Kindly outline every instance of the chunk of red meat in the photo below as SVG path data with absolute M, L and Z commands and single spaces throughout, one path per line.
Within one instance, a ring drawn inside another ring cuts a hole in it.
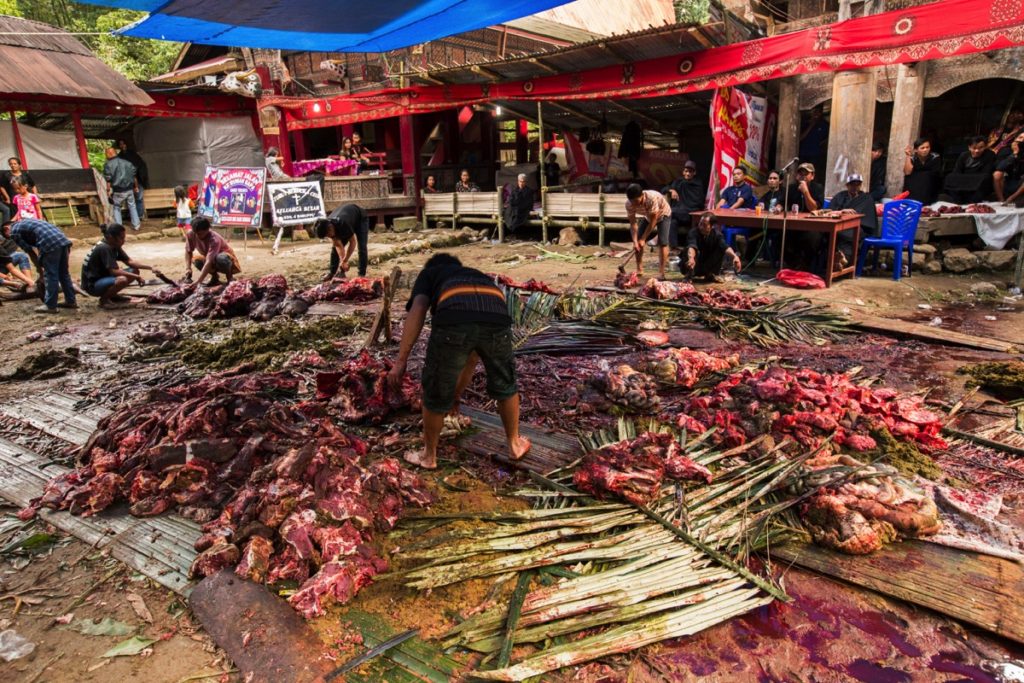
M 313 537 L 321 552 L 321 556 L 324 562 L 331 562 L 341 557 L 353 554 L 364 541 L 363 535 L 348 521 L 338 526 L 317 526 L 313 532 Z
M 702 480 L 706 483 L 711 483 L 712 479 L 712 474 L 708 468 L 683 455 L 676 455 L 665 460 L 665 472 L 668 477 L 677 480 L 690 480 L 695 481 Z
M 362 497 L 354 495 L 344 491 L 338 491 L 316 501 L 316 510 L 337 522 L 351 521 L 361 529 L 372 528 L 375 516 L 365 503 Z
M 152 292 L 147 298 L 147 302 L 151 304 L 164 305 L 177 304 L 185 300 L 190 295 L 190 291 L 179 285 L 169 285 Z
M 313 618 L 324 614 L 324 602 L 334 601 L 340 604 L 345 604 L 363 587 L 369 584 L 375 575 L 387 569 L 387 564 L 383 559 L 373 555 L 370 550 L 365 553 L 325 564 L 317 574 L 304 583 L 300 589 L 289 598 L 289 603 L 307 618 Z
M 229 543 L 222 543 L 213 546 L 199 554 L 190 567 L 189 576 L 193 578 L 199 578 L 209 576 L 223 569 L 234 566 L 238 563 L 240 556 L 238 547 Z
M 269 571 L 271 554 L 273 554 L 273 543 L 269 540 L 260 536 L 253 536 L 247 543 L 235 571 L 237 575 L 251 580 L 258 583 L 264 582 Z
M 256 300 L 256 294 L 252 281 L 246 279 L 234 280 L 228 284 L 218 298 L 210 317 L 215 318 L 224 318 L 247 315 L 250 307 Z
M 285 581 L 294 581 L 302 583 L 309 577 L 309 564 L 297 557 L 292 547 L 288 546 L 280 552 L 272 556 L 269 570 L 266 581 L 269 585 Z
M 124 482 L 121 476 L 113 472 L 104 472 L 98 474 L 86 483 L 68 492 L 66 499 L 69 504 L 68 508 L 72 514 L 79 514 L 83 516 L 91 516 L 109 507 L 120 494 Z
M 302 560 L 318 562 L 319 557 L 313 545 L 313 534 L 317 517 L 315 511 L 311 509 L 297 510 L 289 515 L 280 526 L 278 532 L 284 540 L 294 551 L 295 556 Z
M 876 441 L 870 436 L 859 434 L 851 434 L 844 437 L 842 444 L 858 452 L 864 452 L 872 450 L 877 447 Z

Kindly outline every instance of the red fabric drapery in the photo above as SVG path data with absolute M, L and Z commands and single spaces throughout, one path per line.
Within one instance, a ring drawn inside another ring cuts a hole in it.
M 294 130 L 350 123 L 403 114 L 421 113 L 492 100 L 559 100 L 654 97 L 707 90 L 727 85 L 737 85 L 806 73 L 844 70 L 928 60 L 1024 45 L 1024 0 L 946 0 L 727 46 L 627 64 L 508 83 L 416 87 L 314 101 L 307 100 L 285 111 L 288 128 Z

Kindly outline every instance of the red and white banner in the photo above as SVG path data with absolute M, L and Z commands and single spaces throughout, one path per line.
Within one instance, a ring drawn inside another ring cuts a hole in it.
M 749 182 L 755 185 L 762 184 L 765 178 L 770 127 L 774 126 L 775 117 L 765 98 L 750 96 L 732 87 L 723 87 L 715 90 L 710 109 L 710 122 L 714 144 L 712 181 L 708 189 L 708 207 L 713 206 L 716 196 L 716 189 L 722 190 L 732 184 L 732 172 L 737 167 L 743 168 Z

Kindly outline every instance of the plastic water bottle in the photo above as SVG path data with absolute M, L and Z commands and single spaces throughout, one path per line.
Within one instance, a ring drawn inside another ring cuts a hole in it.
M 791 208 L 791 212 L 794 216 L 795 215 L 799 213 L 799 204 L 794 203 Z

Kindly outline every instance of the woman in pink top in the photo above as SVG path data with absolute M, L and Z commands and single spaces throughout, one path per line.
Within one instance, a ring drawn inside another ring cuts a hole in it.
M 17 212 L 11 221 L 16 221 L 28 218 L 42 219 L 42 214 L 39 207 L 40 201 L 38 196 L 30 192 L 28 186 L 22 181 L 17 179 L 11 182 L 16 194 L 13 198 L 13 202 L 17 208 Z

